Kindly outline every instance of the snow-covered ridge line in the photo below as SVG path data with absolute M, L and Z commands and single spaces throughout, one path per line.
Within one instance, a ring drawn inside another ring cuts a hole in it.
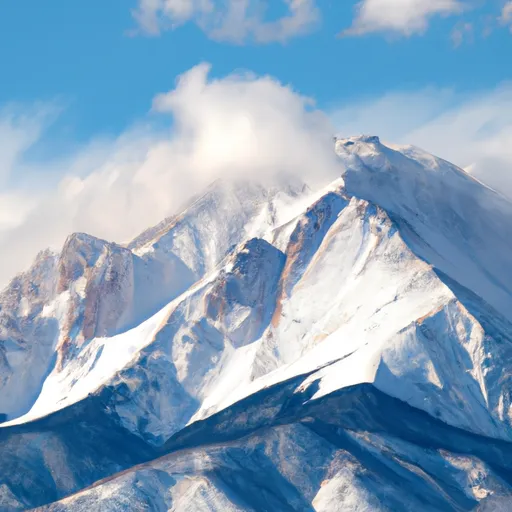
M 372 136 L 337 141 L 341 178 L 314 192 L 297 183 L 281 187 L 245 182 L 217 182 L 176 217 L 144 233 L 131 249 L 83 235 L 71 237 L 62 255 L 41 260 L 0 305 L 0 359 L 7 376 L 0 384 L 0 412 L 8 415 L 0 433 L 44 420 L 58 410 L 64 415 L 97 396 L 105 397 L 108 421 L 153 450 L 226 411 L 238 410 L 228 430 L 251 420 L 242 405 L 263 399 L 266 391 L 301 377 L 288 398 L 300 408 L 312 406 L 355 386 L 374 389 L 465 433 L 512 441 L 512 276 L 507 255 L 512 253 L 512 205 L 453 166 L 416 148 L 390 148 Z M 24 366 L 33 367 L 38 360 L 44 368 L 30 380 L 19 376 Z M 262 426 L 281 406 L 276 403 L 268 418 L 261 416 Z M 16 389 L 15 400 L 7 391 Z

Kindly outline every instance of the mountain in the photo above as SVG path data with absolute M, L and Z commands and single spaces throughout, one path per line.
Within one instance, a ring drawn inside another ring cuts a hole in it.
M 296 180 L 215 182 L 181 214 L 167 219 L 123 247 L 85 234 L 71 234 L 60 253 L 41 252 L 31 269 L 15 278 L 0 296 L 0 414 L 0 510 L 37 510 L 310 511 L 371 511 L 509 510 L 512 506 L 512 272 L 509 264 L 512 245 L 512 203 L 458 168 L 417 148 L 385 145 L 376 137 L 363 136 L 336 140 L 340 176 L 325 187 L 313 188 Z

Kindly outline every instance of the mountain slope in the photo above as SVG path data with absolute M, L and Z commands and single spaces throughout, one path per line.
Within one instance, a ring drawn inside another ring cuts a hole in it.
M 273 208 L 273 202 L 284 203 L 303 194 L 303 185 L 290 186 L 284 191 L 243 184 L 216 183 L 178 218 L 169 220 L 142 235 L 127 248 L 83 234 L 69 236 L 60 255 L 43 251 L 30 271 L 15 278 L 0 296 L 0 361 L 3 379 L 0 383 L 0 413 L 12 419 L 28 411 L 39 394 L 44 376 L 54 368 L 58 372 L 62 371 L 92 339 L 119 334 L 138 325 L 184 292 L 225 257 L 226 253 L 243 240 L 254 218 Z M 19 368 L 29 368 L 38 359 L 35 375 L 24 374 L 20 380 L 16 376 Z M 212 233 L 216 233 L 214 253 L 210 249 Z M 272 223 L 272 217 L 265 215 L 262 221 Z M 202 217 L 209 218 L 207 223 L 202 222 Z
M 291 393 L 298 381 L 291 381 L 266 390 L 184 431 L 168 443 L 165 449 L 178 451 L 98 483 L 88 489 L 47 508 L 51 510 L 81 510 L 101 506 L 105 510 L 117 510 L 128 503 L 133 510 L 267 510 L 473 510 L 479 503 L 510 504 L 510 444 L 474 435 L 447 425 L 367 385 L 351 387 L 314 402 L 307 402 L 307 394 L 301 396 Z M 243 411 L 245 421 L 239 421 Z
M 106 511 L 127 503 L 156 510 L 469 510 L 479 507 L 497 507 L 511 499 L 512 468 L 507 461 L 512 449 L 511 369 L 512 325 L 512 277 L 507 264 L 512 244 L 512 205 L 454 166 L 414 148 L 388 147 L 372 136 L 337 141 L 341 177 L 323 189 L 310 191 L 302 184 L 215 183 L 180 215 L 164 221 L 124 247 L 81 234 L 70 236 L 60 256 L 44 252 L 29 272 L 16 278 L 0 297 L 0 352 L 7 377 L 0 388 L 0 410 L 9 420 L 0 426 L 0 501 L 9 510 L 45 505 L 78 492 L 50 508 L 61 510 L 97 507 L 100 499 Z M 20 381 L 15 400 L 8 392 Z M 258 474 L 273 474 L 267 485 Z M 33 367 L 30 380 L 23 372 Z
M 348 190 L 355 195 L 373 202 L 386 210 L 397 222 L 410 247 L 421 257 L 462 285 L 473 291 L 510 320 L 512 308 L 512 274 L 509 255 L 512 233 L 512 206 L 510 202 L 457 167 L 414 147 L 387 147 L 376 137 L 358 137 L 350 139 L 337 141 L 335 149 L 347 168 L 344 177 Z

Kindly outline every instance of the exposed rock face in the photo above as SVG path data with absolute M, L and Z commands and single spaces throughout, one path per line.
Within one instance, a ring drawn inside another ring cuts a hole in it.
M 285 255 L 264 240 L 254 238 L 245 243 L 233 257 L 232 267 L 228 270 L 221 272 L 213 288 L 206 298 L 207 302 L 207 316 L 222 325 L 222 329 L 228 336 L 235 348 L 249 344 L 260 338 L 263 332 L 270 322 L 275 309 L 279 283 L 285 260 Z
M 60 340 L 58 366 L 63 367 L 69 359 L 74 357 L 77 349 L 86 341 L 94 338 L 114 335 L 128 325 L 133 316 L 133 300 L 135 289 L 133 254 L 128 249 L 82 234 L 75 234 L 68 238 L 64 246 L 59 262 L 59 272 L 58 293 L 68 295 L 68 305 Z
M 16 277 L 0 295 L 0 415 L 4 415 L 4 419 L 23 414 L 34 402 L 55 358 L 54 351 L 59 332 L 58 322 L 45 314 L 45 307 L 56 295 L 58 256 L 49 251 L 44 251 L 38 255 L 34 264 L 29 271 Z

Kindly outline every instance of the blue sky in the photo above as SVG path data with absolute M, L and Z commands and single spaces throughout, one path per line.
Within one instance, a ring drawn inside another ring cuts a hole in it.
M 90 0 L 86 2 L 71 2 L 67 0 L 1 0 L 0 5 L 0 60 L 2 64 L 2 79 L 0 89 L 0 105 L 12 102 L 59 101 L 66 105 L 66 111 L 55 128 L 59 136 L 82 140 L 94 136 L 99 132 L 117 132 L 147 111 L 155 93 L 171 89 L 177 76 L 203 60 L 212 63 L 212 75 L 222 76 L 236 69 L 246 68 L 258 74 L 269 74 L 314 98 L 322 109 L 348 103 L 356 98 L 380 95 L 391 90 L 414 90 L 428 86 L 450 87 L 462 92 L 490 88 L 512 77 L 512 37 L 508 30 L 495 22 L 490 35 L 484 36 L 486 17 L 498 18 L 501 2 L 491 0 L 482 7 L 460 15 L 432 17 L 427 31 L 422 35 L 403 36 L 399 33 L 374 33 L 356 37 L 336 38 L 337 34 L 350 26 L 353 20 L 355 3 L 350 1 L 319 1 L 322 20 L 309 34 L 290 38 L 286 43 L 259 44 L 252 42 L 243 45 L 211 39 L 193 23 L 187 23 L 173 31 L 164 31 L 160 36 L 128 35 L 137 25 L 130 11 L 138 6 L 134 0 Z M 459 23 L 474 23 L 474 40 L 467 38 L 459 47 L 455 47 L 450 35 Z M 281 14 L 269 12 L 269 17 Z
M 2 258 L 0 285 L 15 272 L 27 266 L 37 250 L 47 246 L 58 247 L 69 232 L 83 231 L 122 242 L 173 211 L 182 199 L 221 172 L 255 173 L 268 168 L 294 168 L 301 177 L 330 167 L 329 145 L 332 134 L 376 133 L 393 142 L 416 144 L 457 164 L 512 197 L 512 0 L 503 0 L 223 0 L 91 0 L 84 2 L 65 0 L 0 0 L 0 251 Z M 315 100 L 316 111 L 305 97 Z

